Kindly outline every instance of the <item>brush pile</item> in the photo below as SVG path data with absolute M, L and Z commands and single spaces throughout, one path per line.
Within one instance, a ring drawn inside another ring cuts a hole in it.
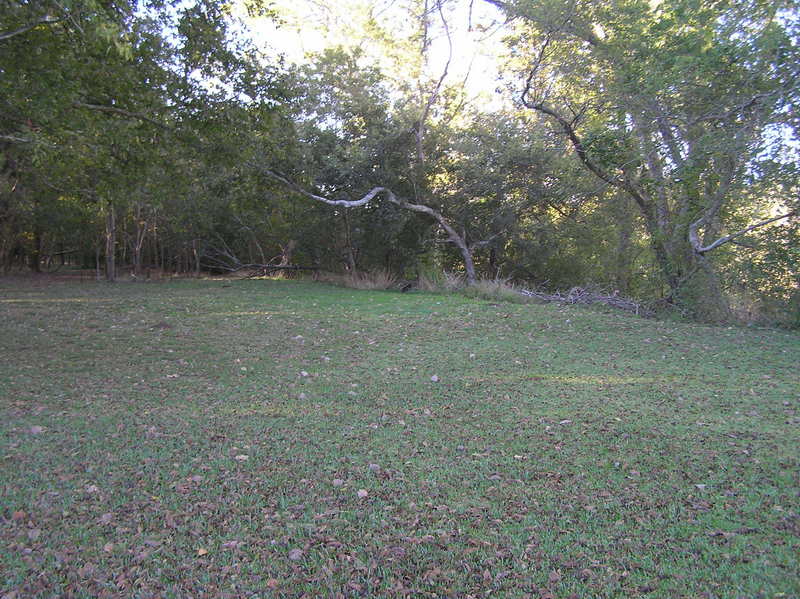
M 646 317 L 654 315 L 651 309 L 631 299 L 619 296 L 618 292 L 609 293 L 582 287 L 573 287 L 563 292 L 547 293 L 533 290 L 519 289 L 518 294 L 546 303 L 558 303 L 566 305 L 584 305 L 601 304 Z

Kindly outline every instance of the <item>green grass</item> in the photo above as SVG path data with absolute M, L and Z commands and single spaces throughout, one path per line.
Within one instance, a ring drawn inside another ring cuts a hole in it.
M 452 295 L 364 292 L 294 281 L 183 281 L 153 284 L 38 283 L 34 280 L 0 280 L 0 492 L 0 596 L 15 597 L 638 597 L 800 597 L 799 535 L 800 337 L 795 333 L 658 322 L 570 307 L 498 304 Z

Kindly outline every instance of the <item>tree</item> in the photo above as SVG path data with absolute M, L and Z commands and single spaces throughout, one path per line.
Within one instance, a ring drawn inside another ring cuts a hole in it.
M 315 69 L 306 72 L 312 85 L 311 101 L 305 104 L 303 117 L 308 125 L 323 132 L 315 140 L 328 140 L 337 150 L 325 152 L 326 157 L 314 182 L 321 190 L 314 193 L 298 183 L 301 179 L 287 172 L 265 167 L 265 173 L 307 197 L 331 205 L 347 208 L 364 207 L 384 196 L 389 203 L 414 213 L 426 215 L 445 233 L 446 239 L 456 247 L 461 258 L 468 283 L 473 284 L 477 278 L 472 254 L 475 244 L 470 244 L 463 231 L 459 231 L 443 209 L 432 207 L 442 199 L 434 198 L 430 181 L 436 169 L 436 160 L 429 160 L 427 146 L 431 145 L 429 133 L 434 112 L 443 96 L 447 65 L 438 77 L 428 82 L 421 74 L 416 98 L 404 97 L 400 104 L 402 108 L 390 114 L 387 105 L 387 93 L 381 87 L 383 80 L 378 70 L 358 66 L 359 51 L 349 52 L 340 49 L 330 50 L 319 57 Z M 411 3 L 419 23 L 421 45 L 417 59 L 424 62 L 428 46 L 427 36 L 431 18 L 440 19 L 445 32 L 448 31 L 441 0 L 419 9 L 423 3 Z M 362 196 L 356 200 L 330 199 L 337 195 Z M 392 163 L 392 155 L 396 157 L 405 150 L 403 160 Z M 362 193 L 371 183 L 371 190 Z M 404 90 L 392 90 L 399 95 Z M 396 143 L 385 143 L 389 138 Z M 375 152 L 380 147 L 382 156 Z
M 279 112 L 281 78 L 249 46 L 233 36 L 226 11 L 214 0 L 183 3 L 173 10 L 157 0 L 140 4 L 78 0 L 64 2 L 0 3 L 4 23 L 12 27 L 0 36 L 5 59 L 0 87 L 0 146 L 5 184 L 0 192 L 0 250 L 4 261 L 25 251 L 34 270 L 40 265 L 45 243 L 58 243 L 52 221 L 59 205 L 75 206 L 80 201 L 102 219 L 103 246 L 96 254 L 105 256 L 107 280 L 115 279 L 116 258 L 131 251 L 134 273 L 139 274 L 148 235 L 155 233 L 151 217 L 158 212 L 162 231 L 181 232 L 174 236 L 176 257 L 197 250 L 196 238 L 184 239 L 202 229 L 203 213 L 188 211 L 181 201 L 209 188 L 244 157 L 236 135 L 255 122 L 250 116 L 261 110 L 258 127 L 261 136 L 278 127 L 268 116 Z M 163 257 L 166 237 L 158 239 Z M 91 254 L 96 244 L 85 238 Z M 198 177 L 205 177 L 207 184 L 197 186 Z M 168 204 L 170 213 L 158 208 Z
M 569 141 L 582 165 L 605 183 L 630 197 L 642 215 L 654 257 L 668 289 L 667 298 L 699 318 L 722 321 L 729 314 L 710 253 L 747 232 L 793 214 L 793 210 L 749 224 L 745 229 L 725 234 L 727 223 L 771 129 L 786 121 L 787 109 L 797 101 L 797 39 L 786 11 L 790 3 L 753 1 L 744 3 L 725 0 L 701 4 L 687 0 L 657 3 L 638 0 L 591 1 L 553 0 L 546 2 L 488 0 L 519 22 L 519 31 L 512 43 L 515 54 L 524 57 L 518 68 L 527 70 L 520 93 L 523 106 L 547 116 Z

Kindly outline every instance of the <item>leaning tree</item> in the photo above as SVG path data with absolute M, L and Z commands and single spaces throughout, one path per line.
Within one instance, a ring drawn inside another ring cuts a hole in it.
M 721 0 L 704 4 L 691 1 L 656 2 L 641 0 L 488 0 L 517 22 L 517 34 L 510 39 L 512 59 L 521 76 L 521 104 L 545 116 L 564 134 L 581 164 L 599 179 L 632 199 L 642 216 L 656 264 L 668 288 L 667 298 L 701 319 L 716 320 L 727 318 L 727 307 L 710 254 L 748 232 L 796 214 L 789 201 L 780 213 L 755 215 L 750 225 L 733 231 L 728 222 L 763 150 L 791 115 L 797 96 L 798 55 L 796 15 L 790 11 L 791 2 Z

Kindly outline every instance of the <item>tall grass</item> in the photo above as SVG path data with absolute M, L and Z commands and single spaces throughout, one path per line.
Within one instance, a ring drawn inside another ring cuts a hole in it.
M 508 280 L 496 279 L 480 279 L 474 285 L 468 286 L 463 289 L 463 293 L 469 297 L 477 298 L 495 301 L 518 303 L 530 303 L 531 299 L 521 294 L 516 286 Z
M 449 293 L 461 290 L 465 287 L 464 277 L 459 274 L 446 271 L 429 271 L 419 275 L 416 286 L 419 290 L 433 292 L 444 292 Z
M 385 269 L 379 269 L 372 271 L 341 274 L 333 273 L 320 273 L 315 278 L 320 281 L 330 283 L 339 286 L 363 290 L 384 290 L 394 288 L 398 286 L 399 279 L 396 275 Z

